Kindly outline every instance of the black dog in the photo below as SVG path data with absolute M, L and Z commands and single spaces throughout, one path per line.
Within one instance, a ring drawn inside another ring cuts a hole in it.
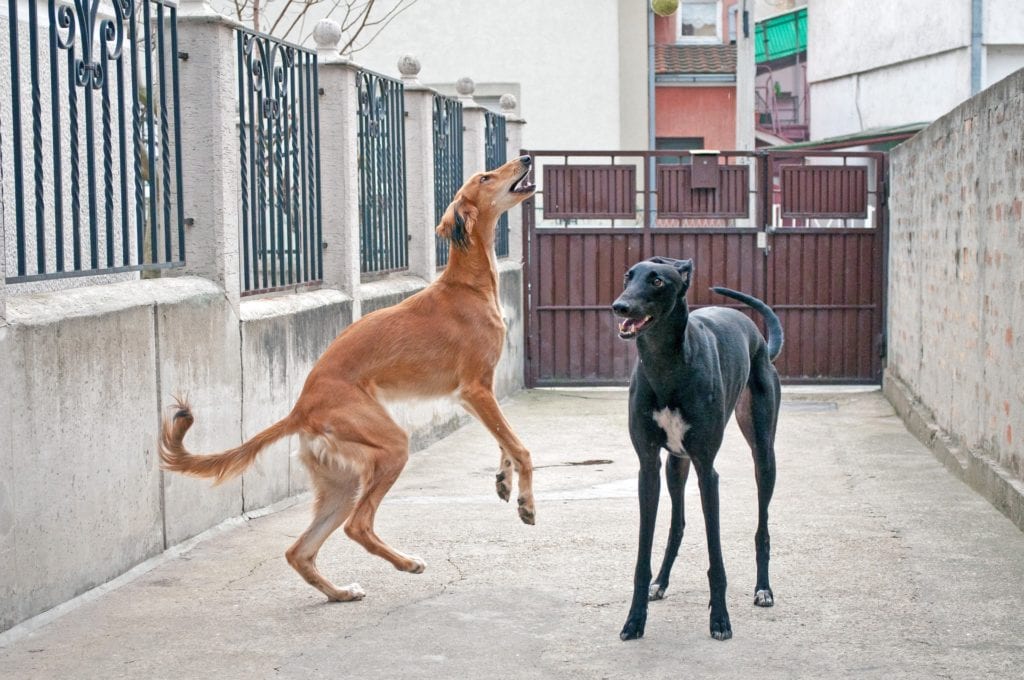
M 639 486 L 640 519 L 639 546 L 631 607 L 620 637 L 625 640 L 643 637 L 649 600 L 662 599 L 669 582 L 669 574 L 681 542 L 684 525 L 683 491 L 692 461 L 699 483 L 709 551 L 710 631 L 713 638 L 723 640 L 733 636 L 725 601 L 726 579 L 720 544 L 718 478 L 713 465 L 728 419 L 735 408 L 740 429 L 753 451 L 760 517 L 755 536 L 757 572 L 754 605 L 766 607 L 774 605 L 768 574 L 769 548 L 767 514 L 775 483 L 774 442 L 780 398 L 780 384 L 773 362 L 781 350 L 784 335 L 777 315 L 761 300 L 724 288 L 712 288 L 715 292 L 739 300 L 761 313 L 768 327 L 767 343 L 753 322 L 738 310 L 712 306 L 689 314 L 685 295 L 690 283 L 693 261 L 656 257 L 632 266 L 625 278 L 625 290 L 611 307 L 623 320 L 619 326 L 620 338 L 636 338 L 639 355 L 630 383 L 629 426 L 631 439 L 640 461 Z M 665 474 L 672 505 L 672 519 L 669 539 L 659 577 L 651 584 L 651 551 L 660 490 L 659 473 L 661 448 L 669 450 Z

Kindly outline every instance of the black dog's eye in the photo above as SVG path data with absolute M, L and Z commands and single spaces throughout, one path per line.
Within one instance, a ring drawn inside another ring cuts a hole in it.
M 660 287 L 664 285 L 664 281 L 660 278 L 656 278 L 652 280 L 652 285 L 656 287 Z

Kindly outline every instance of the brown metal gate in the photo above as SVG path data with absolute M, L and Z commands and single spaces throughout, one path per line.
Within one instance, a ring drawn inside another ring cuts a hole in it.
M 527 321 L 527 383 L 532 386 L 626 384 L 634 361 L 634 343 L 619 340 L 610 305 L 621 289 L 623 274 L 633 263 L 654 255 L 694 259 L 695 273 L 688 297 L 691 308 L 728 302 L 708 289 L 719 284 L 758 296 L 776 309 L 786 331 L 786 346 L 776 364 L 786 382 L 880 382 L 882 365 L 884 309 L 885 155 L 877 152 L 626 152 L 530 151 L 539 192 L 523 206 Z

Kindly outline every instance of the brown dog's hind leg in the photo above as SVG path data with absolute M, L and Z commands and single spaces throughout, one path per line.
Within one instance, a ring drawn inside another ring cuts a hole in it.
M 515 435 L 500 409 L 489 386 L 478 385 L 464 388 L 461 393 L 463 404 L 492 434 L 498 442 L 502 452 L 502 472 L 506 472 L 506 480 L 510 481 L 513 466 L 519 474 L 518 514 L 523 522 L 532 526 L 535 522 L 535 509 L 532 485 L 532 476 L 533 468 L 530 453 Z M 499 486 L 499 497 L 502 490 Z M 498 485 L 504 480 L 499 479 Z
M 361 442 L 345 442 L 339 445 L 350 449 L 360 462 L 361 470 L 361 490 L 351 514 L 344 525 L 345 533 L 370 553 L 379 556 L 393 564 L 397 570 L 413 573 L 422 573 L 426 566 L 423 560 L 416 556 L 403 554 L 387 545 L 374 531 L 375 514 L 383 498 L 398 478 L 408 459 L 408 437 L 404 430 L 395 423 L 385 409 L 377 401 L 369 400 L 357 408 L 358 427 L 347 431 L 360 436 Z M 339 434 L 346 430 L 335 429 Z
M 357 470 L 338 467 L 319 459 L 309 451 L 307 443 L 303 440 L 301 456 L 309 471 L 315 492 L 314 519 L 310 526 L 286 552 L 286 560 L 307 582 L 325 594 L 332 601 L 350 601 L 362 599 L 366 595 L 357 582 L 342 588 L 336 587 L 318 571 L 315 561 L 319 550 L 325 541 L 348 517 L 354 504 L 359 482 Z

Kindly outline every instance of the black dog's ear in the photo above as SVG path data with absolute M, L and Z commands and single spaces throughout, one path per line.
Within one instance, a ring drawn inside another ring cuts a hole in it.
M 684 288 L 688 288 L 691 282 L 691 277 L 693 269 L 693 263 L 691 259 L 687 259 L 685 260 L 676 260 L 674 264 L 675 269 L 679 272 L 684 284 Z
M 671 265 L 681 276 L 684 285 L 683 292 L 689 287 L 691 280 L 691 276 L 693 268 L 693 263 L 691 259 L 682 260 L 660 256 L 656 256 L 648 259 L 648 261 L 659 264 L 664 264 Z
M 455 247 L 461 250 L 467 250 L 476 218 L 476 211 L 474 207 L 466 203 L 461 199 L 456 199 L 448 207 L 435 231 L 439 236 L 450 240 Z

